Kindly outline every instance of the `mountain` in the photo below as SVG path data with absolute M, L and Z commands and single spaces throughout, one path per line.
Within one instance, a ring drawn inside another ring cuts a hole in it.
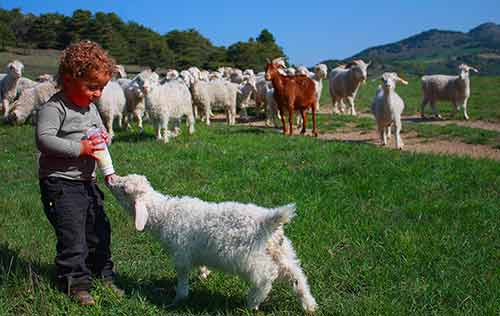
M 395 71 L 419 75 L 435 73 L 441 73 L 452 74 L 456 73 L 456 66 L 461 63 L 466 63 L 479 69 L 481 74 L 500 75 L 500 25 L 493 23 L 484 23 L 474 28 L 467 33 L 461 32 L 432 29 L 394 43 L 368 48 L 341 62 L 359 58 L 373 61 L 372 73 L 380 73 L 384 71 Z M 328 60 L 324 62 L 330 67 L 340 62 L 335 60 Z

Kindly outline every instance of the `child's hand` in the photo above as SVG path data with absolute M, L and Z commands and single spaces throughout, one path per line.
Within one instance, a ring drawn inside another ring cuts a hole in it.
M 95 155 L 95 151 L 103 150 L 104 148 L 99 144 L 103 143 L 103 140 L 97 137 L 94 137 L 80 141 L 80 156 L 90 156 L 96 160 L 100 159 Z

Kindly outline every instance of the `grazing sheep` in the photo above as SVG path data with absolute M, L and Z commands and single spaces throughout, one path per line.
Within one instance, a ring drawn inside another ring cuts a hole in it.
M 188 88 L 183 82 L 175 80 L 161 84 L 157 81 L 153 73 L 148 70 L 144 70 L 134 79 L 137 83 L 145 97 L 146 107 L 146 111 L 156 130 L 156 139 L 167 143 L 170 137 L 175 137 L 179 134 L 180 130 L 178 125 L 180 120 L 183 116 L 187 116 L 187 123 L 189 127 L 189 134 L 193 134 L 195 121 L 193 111 L 193 107 L 192 98 Z M 168 125 L 171 120 L 175 120 L 176 127 L 173 131 L 168 131 Z
M 434 117 L 441 118 L 437 111 L 435 104 L 438 100 L 450 101 L 454 104 L 452 116 L 453 114 L 453 117 L 462 105 L 464 113 L 464 117 L 467 121 L 469 118 L 467 111 L 467 102 L 470 95 L 470 86 L 469 71 L 471 70 L 477 73 L 478 70 L 465 64 L 458 65 L 459 76 L 433 75 L 425 76 L 421 77 L 422 83 L 423 98 L 421 106 L 421 117 L 425 118 L 424 108 L 429 102 L 431 105 Z
M 290 282 L 305 311 L 311 313 L 316 310 L 317 304 L 310 291 L 306 276 L 301 268 L 291 242 L 284 234 L 283 225 L 289 222 L 295 214 L 295 206 L 292 204 L 270 209 L 251 204 L 232 202 L 213 203 L 190 197 L 179 197 L 164 195 L 154 190 L 146 178 L 140 175 L 129 175 L 124 177 L 114 176 L 108 185 L 112 193 L 121 205 L 135 217 L 135 229 L 142 231 L 146 228 L 160 237 L 163 244 L 173 259 L 177 276 L 175 304 L 188 297 L 189 291 L 189 272 L 196 266 L 206 266 L 238 275 L 252 284 L 252 289 L 248 292 L 247 304 L 249 309 L 258 310 L 259 306 L 266 298 L 272 288 L 273 281 L 278 278 Z
M 409 83 L 401 78 L 395 73 L 387 72 L 382 75 L 382 84 L 378 89 L 372 103 L 372 111 L 375 117 L 382 144 L 387 146 L 387 139 L 391 134 L 390 130 L 393 123 L 395 127 L 396 140 L 395 144 L 397 149 L 401 149 L 404 145 L 400 135 L 402 125 L 401 120 L 401 116 L 405 106 L 404 102 L 401 98 L 395 91 L 396 83 L 400 82 L 406 85 Z
M 223 108 L 226 113 L 227 121 L 228 125 L 234 125 L 236 121 L 236 109 L 237 97 L 239 86 L 236 84 L 222 80 L 208 82 L 197 80 L 191 85 L 191 93 L 193 98 L 193 102 L 196 107 L 205 114 L 204 118 L 207 125 L 210 125 L 210 114 L 212 110 L 217 107 Z
M 111 138 L 114 136 L 113 125 L 114 120 L 118 118 L 118 125 L 121 129 L 123 121 L 123 116 L 126 109 L 126 98 L 122 87 L 117 81 L 111 80 L 104 88 L 102 92 L 101 97 L 97 100 L 96 105 L 98 109 L 104 124 Z
M 58 90 L 57 85 L 54 81 L 45 81 L 37 84 L 30 88 L 23 90 L 21 94 L 18 99 L 14 102 L 12 107 L 7 117 L 7 122 L 14 124 L 23 124 L 26 120 L 31 115 L 42 105 L 46 103 Z
M 1 109 L 5 120 L 8 116 L 10 103 L 14 101 L 18 94 L 18 82 L 22 75 L 22 71 L 24 66 L 20 61 L 15 60 L 7 64 L 6 69 L 6 75 L 0 79 L 0 93 Z
M 331 70 L 329 76 L 329 90 L 332 101 L 333 111 L 335 113 L 345 112 L 345 107 L 343 101 L 345 99 L 350 107 L 350 111 L 352 115 L 356 115 L 354 99 L 355 99 L 357 92 L 362 82 L 366 81 L 367 77 L 367 69 L 371 62 L 366 63 L 362 60 L 356 60 L 346 65 L 341 65 Z M 340 103 L 340 109 L 338 108 Z

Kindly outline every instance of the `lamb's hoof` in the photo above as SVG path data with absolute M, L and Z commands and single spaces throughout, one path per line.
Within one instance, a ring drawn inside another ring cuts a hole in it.
M 304 306 L 303 306 L 305 313 L 311 315 L 315 313 L 317 309 L 317 304 L 310 304 L 312 305 Z
M 198 277 L 201 281 L 206 280 L 211 272 L 207 267 L 201 267 L 200 269 L 200 273 Z

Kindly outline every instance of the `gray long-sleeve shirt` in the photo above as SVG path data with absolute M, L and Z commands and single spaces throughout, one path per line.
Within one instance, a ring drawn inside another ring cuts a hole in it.
M 86 137 L 86 133 L 89 128 L 104 126 L 95 105 L 91 103 L 88 108 L 82 108 L 74 105 L 61 91 L 52 97 L 48 102 L 41 107 L 37 114 L 36 125 L 36 144 L 40 152 L 39 163 L 39 178 L 54 177 L 59 177 L 74 180 L 91 180 L 95 178 L 96 163 L 94 159 L 88 156 L 80 157 L 80 141 Z

